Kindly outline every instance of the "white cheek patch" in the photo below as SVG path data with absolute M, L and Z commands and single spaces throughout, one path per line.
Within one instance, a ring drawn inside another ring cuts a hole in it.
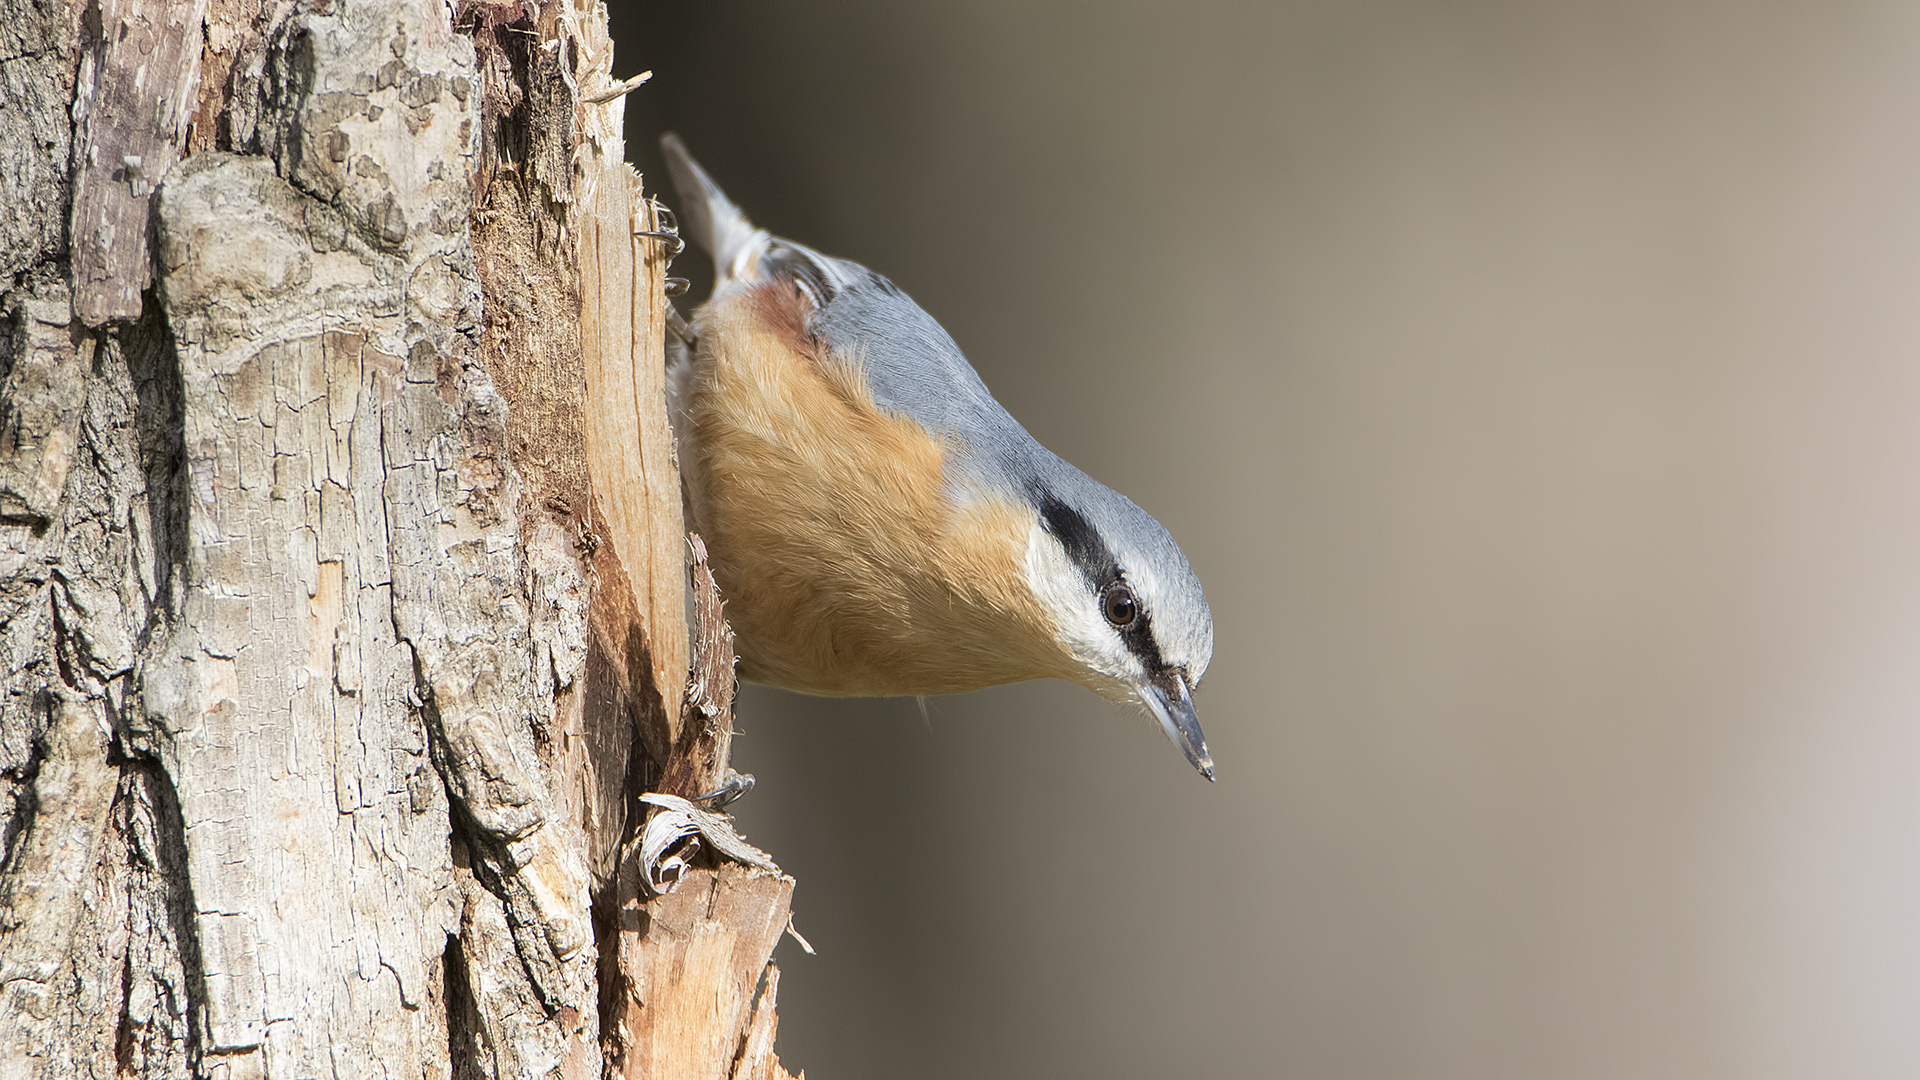
M 1086 670 L 1085 685 L 1114 701 L 1131 701 L 1144 669 L 1099 611 L 1098 600 L 1078 566 L 1072 563 L 1059 541 L 1037 522 L 1031 531 L 1023 568 L 1030 589 L 1052 619 L 1055 637 Z

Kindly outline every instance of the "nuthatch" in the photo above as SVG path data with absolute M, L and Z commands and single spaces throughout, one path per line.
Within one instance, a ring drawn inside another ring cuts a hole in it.
M 715 261 L 715 285 L 688 332 L 692 358 L 676 369 L 675 425 L 692 518 L 706 540 L 736 638 L 742 678 L 819 696 L 941 695 L 1048 676 L 1077 682 L 1113 700 L 1142 702 L 1200 773 L 1212 780 L 1212 762 L 1190 697 L 1212 658 L 1212 620 L 1203 592 L 1179 547 L 1155 518 L 1042 447 L 996 402 L 948 334 L 892 282 L 855 263 L 829 257 L 754 227 L 670 134 L 662 142 L 688 233 Z

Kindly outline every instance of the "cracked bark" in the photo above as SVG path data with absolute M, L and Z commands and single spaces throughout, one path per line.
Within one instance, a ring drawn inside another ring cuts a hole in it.
M 0 748 L 0 1076 L 784 1077 L 771 1051 L 778 977 L 767 958 L 785 922 L 792 879 L 743 865 L 695 867 L 674 895 L 648 899 L 630 855 L 648 789 L 695 796 L 717 784 L 731 731 L 731 645 L 703 567 L 688 627 L 686 543 L 661 394 L 662 244 L 632 234 L 654 220 L 619 140 L 621 103 L 583 103 L 612 80 L 604 14 L 587 2 L 440 4 L 0 0 Z

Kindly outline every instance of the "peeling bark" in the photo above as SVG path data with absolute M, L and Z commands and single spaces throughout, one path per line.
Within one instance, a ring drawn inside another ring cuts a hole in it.
M 136 0 L 98 0 L 82 13 L 82 55 L 73 107 L 75 143 L 81 150 L 73 165 L 72 271 L 75 314 L 88 326 L 139 317 L 143 292 L 151 282 L 148 237 L 149 201 L 160 178 L 166 176 L 178 159 L 199 90 L 199 63 L 205 0 L 165 3 Z
M 733 654 L 710 575 L 695 560 L 696 627 L 686 626 L 687 544 L 662 397 L 664 244 L 642 236 L 656 221 L 619 141 L 621 103 L 584 100 L 612 82 L 604 14 L 587 3 L 354 4 L 3 0 L 0 37 L 0 552 L 0 1076 L 784 1077 L 771 1053 L 777 974 L 768 963 L 794 884 L 775 870 L 705 861 L 666 897 L 648 894 L 631 858 L 649 790 L 701 795 L 726 771 Z

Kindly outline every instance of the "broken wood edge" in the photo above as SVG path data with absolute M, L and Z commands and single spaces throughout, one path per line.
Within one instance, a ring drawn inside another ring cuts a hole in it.
M 603 1038 L 608 1076 L 787 1077 L 774 1056 L 775 997 L 764 988 L 773 949 L 789 924 L 793 880 L 734 832 L 727 818 L 686 801 L 713 789 L 728 769 L 735 689 L 733 640 L 701 540 L 687 530 L 665 396 L 666 268 L 675 246 L 660 235 L 660 213 L 623 157 L 624 98 L 640 80 L 614 84 L 604 6 L 575 0 L 561 12 L 581 49 L 576 246 L 579 275 L 587 457 L 595 511 L 631 588 L 667 730 L 659 791 L 636 796 L 657 809 L 663 801 L 713 849 L 746 858 L 686 871 L 675 894 L 649 896 L 640 860 L 622 857 L 612 887 L 617 906 L 603 947 Z M 632 815 L 629 836 L 644 842 L 646 825 Z M 689 949 L 706 960 L 689 967 Z
M 585 377 L 586 450 L 596 512 L 607 521 L 610 542 L 634 592 L 654 681 L 662 697 L 669 745 L 677 741 L 689 652 L 685 610 L 686 585 L 680 484 L 665 407 L 665 244 L 633 234 L 656 229 L 652 204 L 642 193 L 640 176 L 623 160 L 624 146 L 615 130 L 583 141 L 578 262 L 581 286 L 581 351 Z M 611 103 L 590 112 L 615 112 L 619 106 Z
M 698 533 L 687 533 L 692 653 L 683 694 L 677 737 L 656 790 L 694 800 L 714 792 L 728 773 L 737 683 L 733 633 L 725 618 L 723 600 L 708 562 L 706 547 Z

